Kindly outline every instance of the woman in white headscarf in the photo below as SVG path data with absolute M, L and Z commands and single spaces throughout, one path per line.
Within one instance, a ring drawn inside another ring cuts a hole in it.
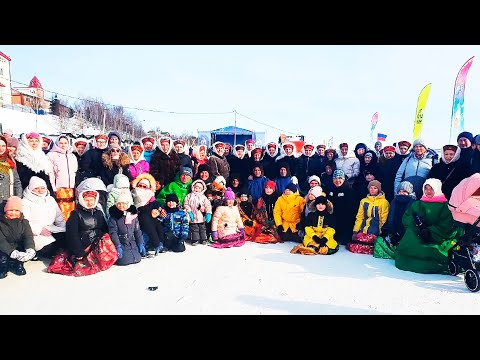
M 33 176 L 30 180 L 28 187 L 23 192 L 23 213 L 25 218 L 29 221 L 33 234 L 37 256 L 51 257 L 61 249 L 65 248 L 65 239 L 66 223 L 61 211 L 54 198 L 52 197 L 47 189 L 45 181 L 37 176 Z
M 23 133 L 20 138 L 19 144 L 17 150 L 16 161 L 17 169 L 22 186 L 22 189 L 26 189 L 32 176 L 36 176 L 42 179 L 46 182 L 47 188 L 52 196 L 54 193 L 53 188 L 50 180 L 50 176 L 53 172 L 53 167 L 51 161 L 43 151 L 42 148 L 42 144 L 43 140 L 41 135 L 36 132 L 32 132 L 28 133 Z

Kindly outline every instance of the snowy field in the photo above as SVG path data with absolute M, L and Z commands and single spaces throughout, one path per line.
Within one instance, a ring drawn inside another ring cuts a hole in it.
M 294 243 L 270 244 L 259 244 L 248 242 L 241 248 L 217 249 L 206 246 L 188 246 L 184 253 L 165 253 L 125 267 L 115 266 L 104 272 L 85 277 L 75 278 L 46 272 L 47 263 L 40 261 L 25 264 L 27 275 L 19 277 L 11 273 L 4 279 L 0 280 L 0 314 L 262 314 L 266 315 L 313 314 L 414 314 L 480 314 L 480 292 L 472 293 L 466 287 L 461 276 L 417 274 L 396 269 L 393 260 L 376 259 L 369 255 L 349 253 L 343 246 L 337 254 L 329 256 L 312 256 L 289 254 Z M 159 287 L 151 292 L 147 287 Z

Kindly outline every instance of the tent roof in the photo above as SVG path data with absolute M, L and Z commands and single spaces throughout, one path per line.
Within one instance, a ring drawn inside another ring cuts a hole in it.
M 233 126 L 228 126 L 226 127 L 213 130 L 210 132 L 214 134 L 235 135 L 233 134 L 242 135 L 251 135 L 254 133 L 253 132 L 248 130 Z

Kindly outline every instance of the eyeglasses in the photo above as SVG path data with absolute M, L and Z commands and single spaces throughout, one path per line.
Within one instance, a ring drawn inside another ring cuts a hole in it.
M 151 188 L 147 185 L 143 184 L 137 184 L 136 188 L 137 187 L 138 188 L 147 189 Z
M 117 152 L 115 153 L 119 153 L 122 151 L 119 149 L 112 149 L 111 152 L 113 153 Z

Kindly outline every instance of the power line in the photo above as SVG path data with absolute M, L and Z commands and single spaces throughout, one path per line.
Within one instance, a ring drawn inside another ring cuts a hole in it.
M 140 111 L 160 113 L 164 113 L 182 115 L 219 115 L 232 114 L 236 111 L 222 112 L 179 112 L 163 110 L 149 109 L 132 107 L 128 107 L 119 105 L 109 104 L 89 99 L 82 98 L 64 94 L 55 91 L 51 91 L 46 89 L 41 89 L 45 92 L 57 95 L 64 97 L 82 101 L 90 102 L 104 105 L 112 108 L 119 107 L 126 109 Z M 297 132 L 287 131 L 268 124 L 262 122 L 240 113 L 236 112 L 237 114 L 241 116 L 257 123 L 284 133 L 295 135 L 297 134 Z M 11 82 L 28 87 L 30 85 L 18 81 L 10 80 Z
M 270 128 L 272 128 L 278 130 L 283 133 L 287 133 L 289 134 L 296 135 L 297 133 L 295 132 L 287 131 L 273 126 L 259 121 L 247 116 L 237 112 L 237 114 L 248 119 L 260 124 L 261 124 Z

